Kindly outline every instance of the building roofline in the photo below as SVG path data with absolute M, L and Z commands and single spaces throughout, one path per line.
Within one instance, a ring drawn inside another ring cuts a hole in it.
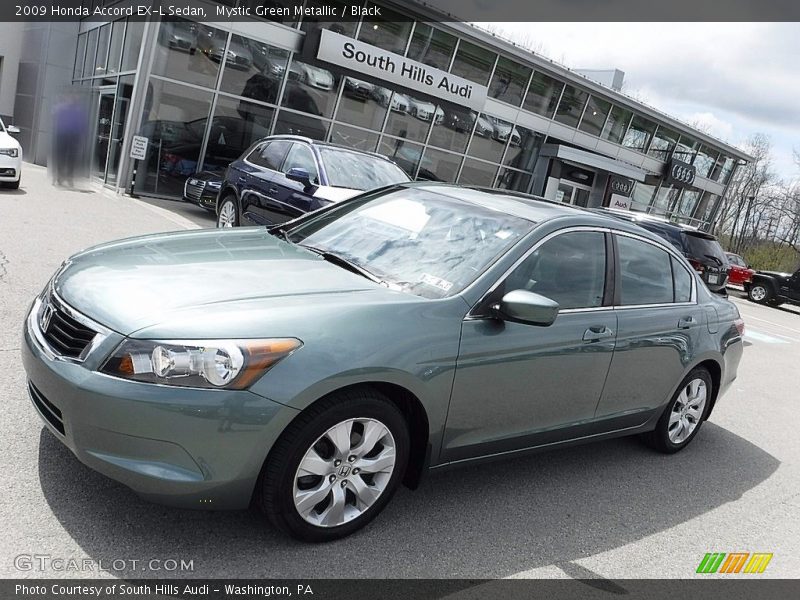
M 506 38 L 484 30 L 467 22 L 458 21 L 456 16 L 441 11 L 426 4 L 421 0 L 412 0 L 411 4 L 423 14 L 427 13 L 437 24 L 456 33 L 470 37 L 476 41 L 496 50 L 499 48 L 534 68 L 564 79 L 624 107 L 648 117 L 681 133 L 685 133 L 710 146 L 731 155 L 735 158 L 749 162 L 755 160 L 752 156 L 729 143 L 694 128 L 688 124 L 656 108 L 646 104 L 627 95 L 602 85 L 553 60 L 532 51 Z M 404 10 L 408 10 L 408 3 L 400 0 L 383 0 L 399 7 L 404 4 Z

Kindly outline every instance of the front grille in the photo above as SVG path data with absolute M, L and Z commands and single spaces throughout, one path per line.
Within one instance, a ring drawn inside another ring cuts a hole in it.
M 45 300 L 39 316 L 39 323 L 44 338 L 53 350 L 60 355 L 73 358 L 79 358 L 96 336 L 97 332 L 70 316 L 66 311 L 53 297 L 49 296 Z
M 43 418 L 61 434 L 65 436 L 65 430 L 62 412 L 53 404 L 30 382 L 28 384 L 29 393 L 32 401 L 39 411 Z
M 185 188 L 185 196 L 196 201 L 199 201 L 205 188 L 206 182 L 194 180 L 187 181 Z M 198 181 L 194 184 L 193 181 Z

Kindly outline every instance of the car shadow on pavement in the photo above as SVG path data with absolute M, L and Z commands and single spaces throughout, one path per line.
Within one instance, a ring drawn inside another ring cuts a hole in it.
M 748 441 L 709 421 L 688 449 L 672 456 L 655 453 L 630 437 L 433 474 L 414 493 L 402 487 L 382 515 L 363 531 L 343 540 L 323 545 L 302 544 L 281 535 L 256 511 L 218 512 L 173 509 L 143 502 L 131 490 L 86 468 L 45 428 L 40 435 L 38 471 L 43 493 L 55 517 L 88 556 L 107 565 L 117 559 L 193 560 L 194 571 L 141 571 L 142 565 L 111 572 L 120 577 L 278 577 L 295 578 L 388 577 L 501 577 L 537 567 L 564 563 L 616 548 L 681 524 L 736 499 L 769 477 L 779 466 L 778 460 Z

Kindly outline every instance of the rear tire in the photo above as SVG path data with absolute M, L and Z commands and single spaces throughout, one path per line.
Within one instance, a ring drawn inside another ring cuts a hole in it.
M 713 395 L 713 383 L 709 373 L 703 366 L 694 369 L 683 379 L 658 422 L 655 429 L 642 436 L 643 440 L 650 446 L 660 452 L 668 454 L 676 453 L 686 447 L 696 435 L 709 412 Z
M 762 304 L 769 302 L 773 296 L 772 292 L 765 284 L 755 283 L 750 286 L 748 293 L 748 298 L 755 303 Z
M 368 524 L 388 503 L 402 480 L 408 460 L 410 445 L 408 427 L 402 413 L 385 396 L 373 390 L 353 390 L 334 394 L 309 408 L 289 425 L 271 451 L 262 472 L 259 499 L 260 507 L 277 528 L 297 539 L 312 542 L 326 542 L 347 536 Z

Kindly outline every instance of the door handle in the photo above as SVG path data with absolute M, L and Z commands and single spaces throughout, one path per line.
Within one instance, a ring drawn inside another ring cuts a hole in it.
M 274 186 L 273 186 L 269 188 L 269 192 L 273 194 L 279 192 L 278 187 Z
M 614 334 L 612 330 L 605 326 L 594 326 L 596 327 L 591 327 L 585 330 L 583 337 L 583 341 L 596 341 L 600 339 L 605 338 L 612 337 Z
M 688 317 L 681 318 L 678 323 L 678 327 L 682 329 L 688 329 L 696 323 L 696 321 L 693 316 L 686 316 Z
M 239 176 L 238 178 L 238 182 L 241 183 L 245 183 L 247 180 L 246 176 Z

